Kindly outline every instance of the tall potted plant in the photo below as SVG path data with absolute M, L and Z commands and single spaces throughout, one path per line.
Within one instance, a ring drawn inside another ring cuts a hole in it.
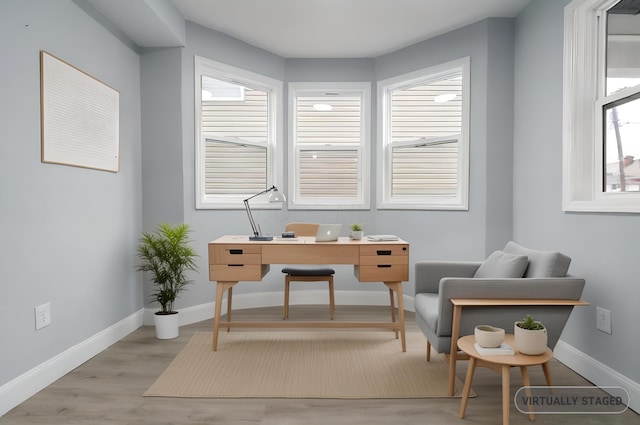
M 154 314 L 154 321 L 156 328 L 156 334 L 159 339 L 170 339 L 178 336 L 179 328 L 179 318 L 178 313 L 174 308 L 175 301 L 180 294 L 191 281 L 187 279 L 187 272 L 197 270 L 195 259 L 198 255 L 190 245 L 189 235 L 191 230 L 188 224 L 171 225 L 164 223 L 158 226 L 154 232 L 143 232 L 139 242 L 137 253 L 140 262 L 137 270 L 150 273 L 155 290 L 152 296 L 154 302 L 158 302 L 162 308 Z

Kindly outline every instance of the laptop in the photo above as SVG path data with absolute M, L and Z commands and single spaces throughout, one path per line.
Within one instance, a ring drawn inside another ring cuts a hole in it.
M 319 224 L 319 226 L 316 235 L 316 242 L 324 242 L 337 241 L 340 234 L 341 229 L 342 225 L 340 224 Z

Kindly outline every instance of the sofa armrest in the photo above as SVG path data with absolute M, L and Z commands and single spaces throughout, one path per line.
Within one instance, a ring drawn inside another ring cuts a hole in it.
M 441 279 L 445 277 L 472 278 L 478 268 L 483 262 L 467 262 L 445 261 L 418 261 L 415 265 L 415 294 L 422 293 L 438 293 Z
M 474 278 L 470 279 L 460 278 L 445 278 L 440 281 L 438 314 L 439 320 L 437 334 L 442 335 L 451 335 L 453 308 L 450 298 L 470 298 L 489 299 L 493 298 L 504 299 L 556 299 L 579 300 L 584 288 L 585 280 L 580 278 L 567 277 L 565 278 L 531 278 L 509 279 Z

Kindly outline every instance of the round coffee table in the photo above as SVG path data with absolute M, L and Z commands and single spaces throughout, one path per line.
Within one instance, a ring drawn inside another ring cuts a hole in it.
M 552 351 L 548 347 L 545 353 L 538 355 L 525 355 L 517 352 L 513 355 L 495 355 L 489 356 L 479 354 L 474 347 L 475 339 L 474 335 L 469 335 L 463 337 L 458 340 L 458 347 L 470 357 L 465 381 L 460 410 L 460 418 L 464 418 L 466 408 L 470 392 L 476 366 L 487 367 L 501 373 L 502 383 L 503 425 L 508 425 L 509 421 L 509 417 L 510 401 L 509 397 L 510 391 L 510 367 L 520 367 L 524 385 L 526 387 L 530 387 L 530 382 L 527 370 L 527 366 L 541 365 L 543 370 L 547 385 L 552 386 L 551 378 L 548 366 L 548 362 L 552 359 L 553 355 Z M 505 335 L 505 342 L 515 349 L 514 338 L 512 334 Z M 529 416 L 532 421 L 535 417 L 534 414 L 530 412 Z

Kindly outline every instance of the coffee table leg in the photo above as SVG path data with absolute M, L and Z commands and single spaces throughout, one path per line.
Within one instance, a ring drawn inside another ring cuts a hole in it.
M 510 365 L 503 365 L 501 369 L 502 375 L 502 393 L 503 415 L 503 425 L 509 425 L 510 393 Z
M 522 366 L 520 367 L 523 380 L 523 383 L 525 387 L 525 391 L 526 395 L 530 398 L 531 397 L 530 380 L 528 374 L 527 368 L 526 366 Z M 532 410 L 532 408 L 530 404 L 529 406 L 529 417 L 531 421 L 535 420 L 535 416 Z
M 552 382 L 551 375 L 548 364 L 548 362 L 541 364 L 543 371 L 544 375 L 548 386 L 551 387 L 553 386 Z M 553 389 L 551 388 L 550 389 L 553 393 Z
M 470 356 L 468 366 L 467 373 L 464 386 L 459 414 L 460 418 L 464 418 L 467 404 L 474 375 L 476 364 L 476 358 Z

